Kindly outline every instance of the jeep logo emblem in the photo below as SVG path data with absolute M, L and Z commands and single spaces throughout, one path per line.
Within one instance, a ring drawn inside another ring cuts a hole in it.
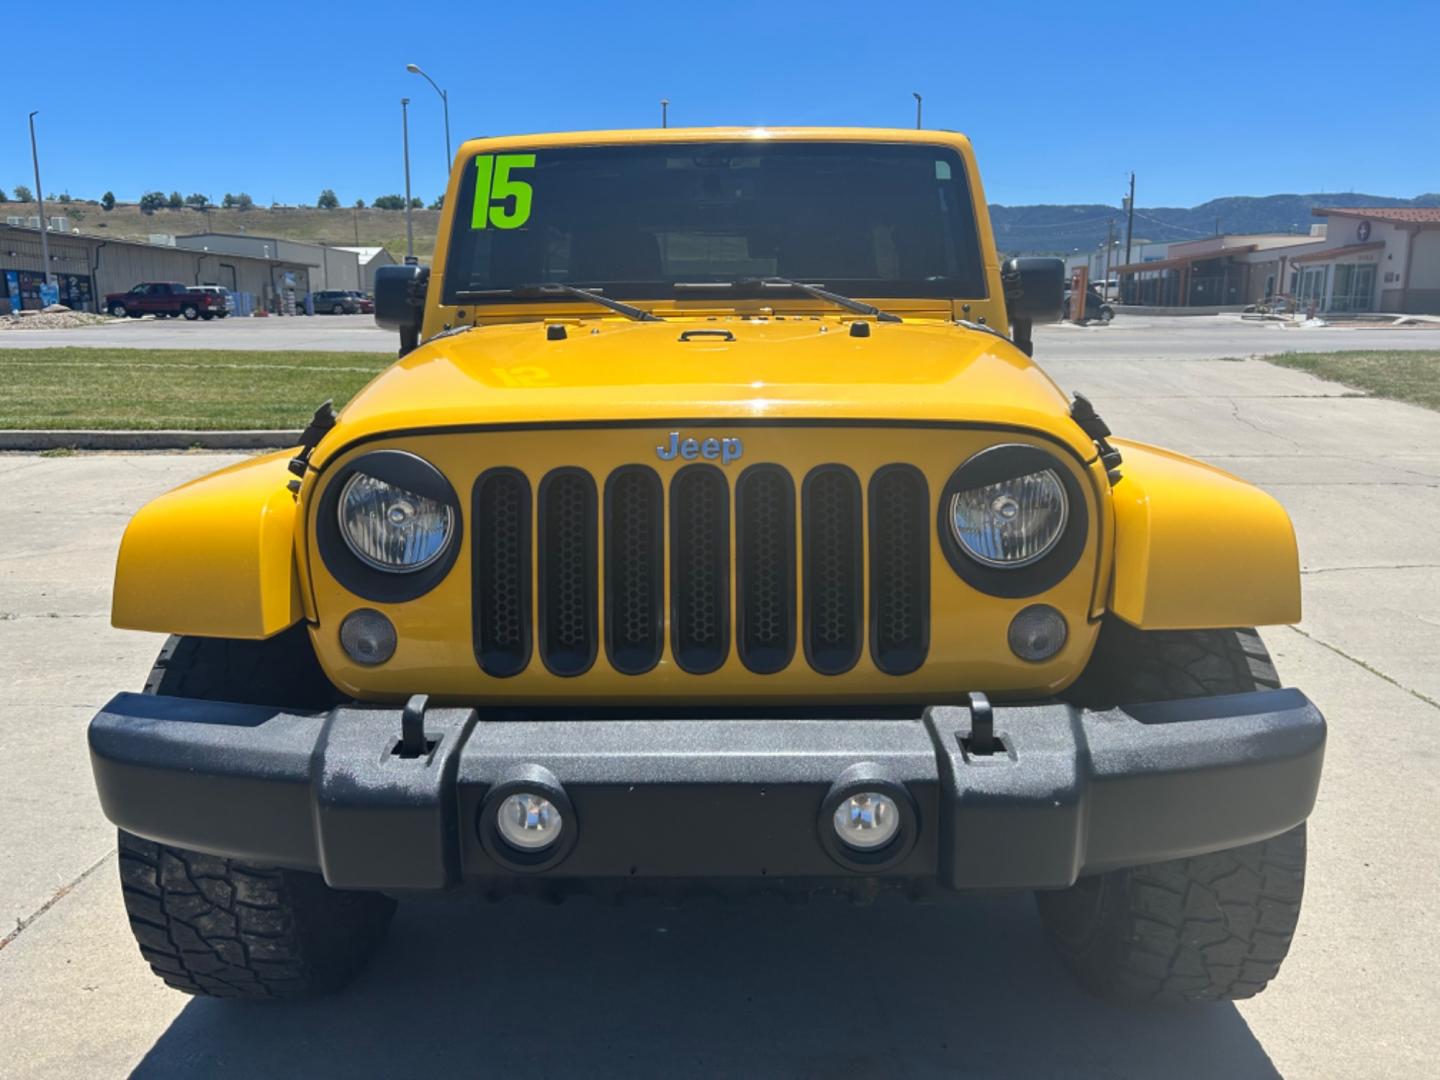
M 668 437 L 668 443 L 657 445 L 654 450 L 661 461 L 670 461 L 679 458 L 689 461 L 700 459 L 719 460 L 722 465 L 727 465 L 743 457 L 743 444 L 739 437 L 709 437 L 698 439 L 691 437 L 681 438 L 678 432 L 672 431 Z

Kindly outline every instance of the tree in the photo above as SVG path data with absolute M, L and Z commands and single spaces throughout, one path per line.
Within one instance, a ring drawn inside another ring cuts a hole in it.
M 381 195 L 374 199 L 372 204 L 374 208 L 385 210 L 403 210 L 406 205 L 404 197 L 397 194 Z
M 13 190 L 16 201 L 24 203 L 34 201 L 34 196 L 30 189 L 26 186 L 22 184 L 15 186 Z
M 143 194 L 138 205 L 142 213 L 150 215 L 167 204 L 166 196 L 160 191 L 152 191 Z
M 410 207 L 414 209 L 423 209 L 424 205 L 423 200 L 417 197 L 412 197 L 410 201 Z
M 331 210 L 339 207 L 339 200 L 335 193 L 332 189 L 325 189 L 321 193 L 317 200 L 317 207 L 326 210 Z
M 204 209 L 209 203 L 208 196 L 200 193 L 193 193 L 185 198 L 185 203 L 197 209 Z
M 62 193 L 58 198 L 58 202 L 62 204 L 69 204 L 73 201 L 68 191 Z
M 6 194 L 3 189 L 0 189 L 0 203 L 5 203 L 9 201 L 9 198 Z
M 185 204 L 184 199 L 178 191 L 172 191 L 168 198 L 167 203 L 171 209 L 182 209 Z
M 360 198 L 355 201 L 354 206 L 357 209 L 362 209 L 366 207 L 365 199 Z
M 234 208 L 235 204 L 235 196 L 231 193 L 227 192 L 223 197 L 221 206 L 226 209 Z
M 443 209 L 445 195 L 442 193 L 430 204 L 429 209 L 435 210 L 439 210 Z
M 242 211 L 248 211 L 254 207 L 254 202 L 252 197 L 246 193 L 242 192 L 236 195 L 235 200 L 235 207 Z

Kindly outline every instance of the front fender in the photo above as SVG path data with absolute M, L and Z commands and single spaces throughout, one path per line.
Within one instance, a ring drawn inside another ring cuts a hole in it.
M 112 624 L 119 628 L 244 639 L 266 639 L 302 619 L 303 613 L 295 551 L 297 500 L 286 485 L 293 478 L 286 467 L 293 450 L 256 457 L 192 481 L 146 504 L 131 520 L 121 541 L 112 602 Z
M 1119 438 L 1111 441 L 1123 452 L 1122 480 L 1114 486 L 1113 501 L 1116 530 L 1114 568 L 1108 607 L 1115 615 L 1143 630 L 1165 630 L 1243 627 L 1296 623 L 1301 615 L 1299 561 L 1294 531 L 1287 513 L 1272 496 L 1222 470 L 1165 450 Z

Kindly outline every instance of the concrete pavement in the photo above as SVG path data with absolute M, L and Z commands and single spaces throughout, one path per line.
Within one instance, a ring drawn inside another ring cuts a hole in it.
M 1118 433 L 1196 454 L 1263 485 L 1287 504 L 1299 532 L 1307 607 L 1303 624 L 1264 632 L 1284 679 L 1310 693 L 1332 722 L 1326 774 L 1311 828 L 1310 877 L 1300 931 L 1281 979 L 1255 1001 L 1179 1012 L 1127 1011 L 1079 995 L 1049 952 L 1028 896 L 967 897 L 953 907 L 626 907 L 494 908 L 469 900 L 404 904 L 388 943 L 355 988 L 335 999 L 281 1009 L 189 1000 L 152 979 L 125 929 L 115 876 L 112 832 L 98 811 L 85 756 L 84 723 L 115 689 L 139 687 L 161 639 L 109 629 L 106 616 L 113 559 L 126 516 L 149 496 L 234 459 L 215 455 L 0 456 L 12 524 L 0 562 L 0 715 L 0 914 L 10 938 L 0 952 L 0 1073 L 19 1076 L 236 1075 L 312 1072 L 376 1075 L 483 1072 L 529 1075 L 812 1075 L 1343 1076 L 1420 1075 L 1440 1056 L 1432 996 L 1440 975 L 1440 786 L 1434 765 L 1440 757 L 1440 562 L 1432 539 L 1440 530 L 1440 414 L 1374 399 L 1265 363 L 1156 358 L 1173 338 L 1169 331 L 1059 329 L 1045 331 L 1036 352 L 1065 387 L 1085 391 Z M 1110 343 L 1108 356 L 1068 345 L 1091 338 Z M 1133 357 L 1114 346 L 1125 332 L 1139 343 Z
M 1237 316 L 1161 317 L 1119 315 L 1109 326 L 1042 325 L 1036 328 L 1037 355 L 1049 357 L 1160 359 L 1243 357 L 1262 353 L 1346 349 L 1440 349 L 1440 329 L 1288 328 L 1272 323 L 1242 320 Z M 181 320 L 120 320 L 104 325 L 60 331 L 15 331 L 0 333 L 0 349 L 72 346 L 160 349 L 301 350 L 394 352 L 397 336 L 379 329 L 370 315 L 230 319 L 188 323 Z

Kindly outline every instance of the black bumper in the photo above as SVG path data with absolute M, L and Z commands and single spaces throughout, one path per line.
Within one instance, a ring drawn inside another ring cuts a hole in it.
M 1091 712 L 1060 704 L 994 708 L 998 753 L 969 752 L 970 709 L 937 705 L 916 719 L 744 719 L 488 721 L 470 709 L 430 709 L 423 720 L 429 752 L 414 758 L 399 755 L 400 709 L 360 707 L 315 714 L 129 693 L 116 696 L 92 721 L 89 735 L 93 768 L 105 814 L 124 830 L 165 843 L 268 865 L 320 871 L 332 886 L 396 890 L 448 888 L 466 879 L 537 877 L 565 879 L 793 879 L 851 877 L 926 879 L 952 888 L 1065 887 L 1082 874 L 1201 853 L 1267 838 L 1304 821 L 1316 798 L 1325 741 L 1325 720 L 1301 692 L 1285 690 Z M 559 857 L 528 866 L 483 826 L 500 794 L 519 785 L 556 793 L 568 814 Z M 840 794 L 878 787 L 899 797 L 905 823 L 895 844 L 867 862 L 835 842 L 829 814 Z

